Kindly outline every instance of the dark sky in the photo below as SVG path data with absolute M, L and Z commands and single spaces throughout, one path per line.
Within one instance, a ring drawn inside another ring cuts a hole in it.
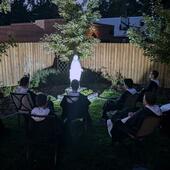
M 162 2 L 166 8 L 170 8 L 170 0 L 162 0 Z

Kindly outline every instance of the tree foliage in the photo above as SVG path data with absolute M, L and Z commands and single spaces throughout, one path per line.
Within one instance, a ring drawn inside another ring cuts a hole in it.
M 0 3 L 0 12 L 7 13 L 9 10 L 10 12 L 10 0 L 1 0 Z
M 1 58 L 2 54 L 7 52 L 7 49 L 11 46 L 15 46 L 15 42 L 14 44 L 12 37 L 9 37 L 9 41 L 7 42 L 1 42 L 0 45 L 0 60 L 1 62 Z M 10 6 L 11 8 L 10 1 L 8 0 L 1 0 L 0 3 L 0 12 L 3 13 L 8 13 L 6 12 L 10 11 Z
M 101 0 L 100 3 L 99 7 L 102 17 L 112 17 L 129 16 L 141 16 L 143 13 L 148 14 L 150 13 L 151 3 L 152 0 Z
M 62 60 L 67 61 L 75 54 L 76 54 L 81 57 L 87 57 L 91 55 L 92 49 L 92 45 L 99 41 L 95 38 L 87 36 L 87 33 L 92 23 L 96 21 L 100 16 L 100 15 L 97 9 L 98 7 L 98 1 L 96 0 L 89 0 L 85 3 L 82 4 L 77 2 L 74 0 L 55 0 L 54 2 L 57 4 L 59 11 L 60 16 L 63 18 L 64 23 L 62 24 L 55 23 L 56 33 L 50 35 L 46 35 L 44 39 L 45 42 L 47 42 L 47 47 L 52 51 L 59 55 Z
M 147 16 L 149 15 L 144 16 L 145 30 L 141 31 L 137 29 L 129 29 L 128 34 L 131 43 L 135 44 L 140 47 L 144 49 L 144 54 L 150 58 L 152 60 L 163 63 L 170 63 L 170 10 L 166 10 L 162 8 L 159 0 L 157 0 L 154 5 L 153 7 L 152 16 Z
M 44 1 L 39 1 L 36 5 L 32 5 L 32 8 L 30 13 L 31 15 L 32 20 L 35 20 L 33 21 L 40 19 L 49 19 L 58 18 L 59 16 L 58 10 L 57 6 L 53 3 L 52 2 L 51 0 L 46 0 Z
M 2 54 L 6 54 L 7 56 L 7 49 L 11 47 L 15 47 L 16 45 L 16 44 L 13 38 L 9 36 L 9 40 L 6 42 L 0 42 L 0 62 L 1 60 Z

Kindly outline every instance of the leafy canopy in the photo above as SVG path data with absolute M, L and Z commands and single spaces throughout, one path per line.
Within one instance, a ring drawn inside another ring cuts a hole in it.
M 1 57 L 4 52 L 6 54 L 7 53 L 7 49 L 11 46 L 13 47 L 17 45 L 15 44 L 13 38 L 9 36 L 9 38 L 8 42 L 1 42 L 0 45 L 0 60 L 1 62 Z M 10 0 L 1 0 L 0 3 L 0 12 L 4 13 L 8 13 L 6 12 L 10 11 L 11 3 L 10 5 Z
M 157 0 L 154 5 L 152 11 L 153 9 L 152 14 L 151 16 L 145 15 L 144 17 L 145 29 L 142 31 L 138 29 L 132 29 L 134 28 L 129 29 L 128 34 L 131 43 L 133 43 L 140 47 L 144 49 L 144 54 L 150 58 L 150 59 L 158 62 L 165 63 L 169 64 L 170 62 L 170 10 L 167 10 L 163 9 L 160 3 L 160 0 Z
M 1 0 L 0 3 L 0 12 L 7 13 L 9 10 L 10 12 L 10 0 Z
M 58 55 L 60 56 L 61 60 L 67 61 L 75 54 L 76 54 L 81 57 L 87 57 L 91 55 L 92 49 L 92 45 L 98 42 L 99 41 L 95 38 L 87 36 L 88 31 L 90 28 L 91 24 L 97 20 L 100 16 L 100 15 L 97 9 L 98 9 L 98 0 L 89 0 L 85 3 L 81 3 L 77 2 L 74 0 L 54 0 L 54 2 L 58 7 L 59 13 L 60 15 L 63 19 L 63 24 L 60 24 L 56 23 L 54 27 L 56 28 L 56 32 L 55 33 L 50 35 L 46 35 L 43 40 L 46 44 L 49 50 L 53 51 L 54 52 Z

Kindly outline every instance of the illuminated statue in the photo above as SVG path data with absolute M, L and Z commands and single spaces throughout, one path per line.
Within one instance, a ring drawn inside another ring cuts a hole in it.
M 80 81 L 81 75 L 83 71 L 83 70 L 79 61 L 79 59 L 77 55 L 74 55 L 73 59 L 71 63 L 70 70 L 70 82 L 73 82 L 71 81 L 75 79 L 79 81 Z

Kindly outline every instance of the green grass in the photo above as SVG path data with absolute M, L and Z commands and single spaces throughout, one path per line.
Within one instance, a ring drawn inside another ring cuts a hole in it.
M 101 115 L 102 107 L 104 103 L 104 100 L 98 99 L 91 103 L 89 110 L 93 120 L 93 125 L 91 129 L 87 133 L 84 138 L 80 140 L 78 144 L 66 149 L 64 153 L 63 157 L 60 162 L 59 170 L 132 170 L 132 166 L 136 163 L 135 160 L 135 156 L 129 153 L 130 148 L 134 149 L 133 141 L 126 141 L 129 143 L 128 148 L 123 145 L 111 145 L 111 140 L 108 135 L 105 127 L 99 122 Z M 25 150 L 25 136 L 23 128 L 18 128 L 16 116 L 10 118 L 2 120 L 9 129 L 10 129 L 10 133 L 2 138 L 0 141 L 0 159 L 1 163 L 0 166 L 2 170 L 13 169 L 11 170 L 19 169 L 24 170 L 26 167 L 24 156 Z M 162 166 L 169 164 L 170 145 L 169 144 L 170 140 L 157 132 L 157 133 L 152 136 L 151 140 L 148 140 L 145 151 L 147 153 L 145 157 L 147 161 L 146 163 L 150 169 L 148 170 L 155 170 L 152 168 L 158 164 L 162 164 Z M 59 103 L 54 99 L 52 100 L 55 101 L 55 109 L 60 112 Z M 161 168 L 160 170 L 168 170 L 170 169 Z M 44 168 L 46 170 L 51 168 Z M 42 157 L 43 154 L 38 156 Z M 44 169 L 41 166 L 41 170 Z
M 106 91 L 105 89 L 101 95 L 100 93 L 100 97 L 106 98 L 110 98 L 115 96 L 115 97 L 120 95 L 121 94 L 116 91 L 111 89 L 106 89 Z

